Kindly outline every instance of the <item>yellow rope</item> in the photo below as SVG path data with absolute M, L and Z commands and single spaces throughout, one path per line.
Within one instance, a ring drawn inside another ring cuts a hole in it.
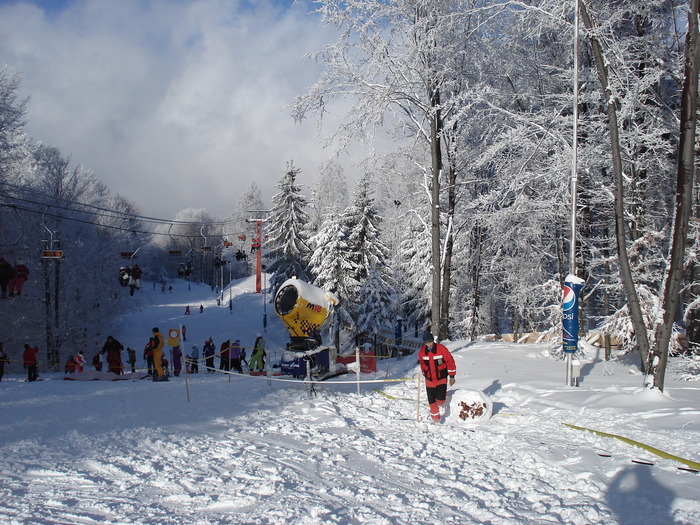
M 693 469 L 700 470 L 700 463 L 685 459 L 671 454 L 647 445 L 622 436 L 582 427 L 577 426 L 566 423 L 561 423 L 566 426 L 577 430 L 588 431 L 601 436 L 614 438 L 626 443 L 646 450 L 660 457 L 673 460 L 684 464 Z

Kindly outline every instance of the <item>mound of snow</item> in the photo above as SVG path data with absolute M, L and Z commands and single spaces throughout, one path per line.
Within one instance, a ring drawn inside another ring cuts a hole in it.
M 449 414 L 447 417 L 451 423 L 460 424 L 471 423 L 480 420 L 487 420 L 491 418 L 493 411 L 493 403 L 483 392 L 475 390 L 468 390 L 460 389 L 453 392 L 450 397 L 449 406 Z

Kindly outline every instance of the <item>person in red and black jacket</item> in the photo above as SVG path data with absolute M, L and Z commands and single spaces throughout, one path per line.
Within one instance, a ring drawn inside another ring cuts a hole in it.
M 423 335 L 424 345 L 419 349 L 418 358 L 421 371 L 425 379 L 427 396 L 432 420 L 438 423 L 441 419 L 441 414 L 446 398 L 448 376 L 449 378 L 450 386 L 454 385 L 456 370 L 454 358 L 445 346 L 435 342 L 432 334 L 427 329 Z
M 28 371 L 28 376 L 27 381 L 36 381 L 38 376 L 37 354 L 39 351 L 38 346 L 30 347 L 28 343 L 24 345 L 23 361 L 24 367 Z

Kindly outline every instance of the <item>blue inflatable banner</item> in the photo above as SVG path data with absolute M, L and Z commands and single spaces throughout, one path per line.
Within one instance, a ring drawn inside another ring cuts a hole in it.
M 564 283 L 563 292 L 563 318 L 562 322 L 563 332 L 563 353 L 575 353 L 578 348 L 579 318 L 578 319 L 579 299 L 579 293 L 584 284 L 583 280 L 573 275 L 568 275 Z

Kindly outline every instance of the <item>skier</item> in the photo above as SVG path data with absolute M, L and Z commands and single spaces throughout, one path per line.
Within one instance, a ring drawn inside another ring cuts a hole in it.
M 153 336 L 153 357 L 155 372 L 154 381 L 167 381 L 167 376 L 164 369 L 163 358 L 163 354 L 164 340 L 162 335 L 157 327 L 152 328 Z
M 143 354 L 143 358 L 147 364 L 148 375 L 153 376 L 154 374 L 153 348 L 154 344 L 153 337 L 149 337 L 149 342 L 145 345 Z
M 17 296 L 21 296 L 22 288 L 23 283 L 27 280 L 29 272 L 28 268 L 22 263 L 16 265 L 14 269 L 14 273 L 13 277 L 9 280 L 9 297 Z
M 83 351 L 81 350 L 76 357 L 76 370 L 79 374 L 83 372 L 83 368 L 84 360 Z
M 102 363 L 100 353 L 99 351 L 93 358 L 92 363 L 95 368 L 96 371 L 99 372 L 102 370 Z
M 421 371 L 425 379 L 427 396 L 432 422 L 439 422 L 444 412 L 444 406 L 446 399 L 448 376 L 449 378 L 450 386 L 454 385 L 456 370 L 454 358 L 446 347 L 434 341 L 434 338 L 430 331 L 426 330 L 423 335 L 424 345 L 419 349 L 418 359 Z
M 128 284 L 130 291 L 130 296 L 133 296 L 137 288 L 140 288 L 140 279 L 141 271 L 137 264 L 129 268 L 126 269 L 126 275 L 128 280 Z M 137 279 L 136 274 L 138 274 L 138 278 Z
M 65 373 L 67 374 L 71 374 L 75 372 L 76 370 L 76 363 L 75 359 L 73 355 L 69 355 L 68 359 L 65 366 Z
M 200 314 L 203 313 L 204 307 L 201 303 L 199 309 L 200 310 Z
M 131 278 L 136 289 L 140 289 L 140 279 L 143 273 L 138 264 L 134 264 L 131 269 Z
M 179 376 L 182 368 L 182 352 L 179 346 L 175 346 L 172 350 L 173 372 L 175 376 Z
M 128 359 L 128 363 L 130 364 L 131 368 L 131 373 L 135 373 L 136 371 L 135 367 L 136 361 L 136 352 L 135 350 L 130 348 L 131 347 L 127 347 Z
M 0 286 L 1 298 L 6 298 L 8 285 L 14 274 L 14 270 L 10 264 L 4 258 L 0 258 Z
M 188 305 L 187 304 L 184 315 L 190 315 L 190 306 Z
M 243 366 L 244 363 L 246 367 L 250 370 L 250 366 L 248 363 L 246 358 L 247 354 L 246 349 L 245 347 L 241 347 L 240 354 L 240 361 Z
M 197 345 L 193 344 L 191 347 L 191 353 L 188 357 L 189 362 L 190 366 L 190 373 L 198 373 L 198 369 L 199 349 Z
M 128 267 L 120 267 L 119 270 L 119 275 L 120 283 L 122 287 L 127 287 L 130 277 L 129 273 L 130 271 Z
M 250 368 L 251 372 L 254 371 L 263 371 L 265 366 L 265 358 L 266 354 L 265 349 L 265 341 L 259 332 L 254 345 L 254 349 L 251 357 Z
M 240 341 L 241 340 L 237 339 L 230 348 L 230 361 L 231 365 L 237 372 L 242 373 L 241 358 L 241 346 Z
M 215 371 L 214 357 L 216 352 L 215 349 L 215 345 L 211 337 L 205 342 L 203 348 L 203 352 L 205 359 L 205 366 L 207 370 L 207 373 L 214 373 Z
M 4 351 L 2 342 L 0 342 L 0 381 L 1 381 L 4 375 L 5 367 L 6 364 L 9 364 L 9 359 L 5 352 Z
M 229 371 L 231 366 L 230 357 L 230 338 L 228 340 L 222 343 L 220 349 L 220 370 Z
M 27 381 L 36 381 L 38 376 L 37 355 L 39 351 L 38 346 L 30 347 L 28 343 L 24 345 L 23 361 L 24 367 L 27 371 L 28 375 Z
M 108 371 L 121 376 L 122 368 L 121 352 L 124 348 L 121 343 L 110 335 L 107 339 L 100 353 L 103 354 L 107 354 Z

